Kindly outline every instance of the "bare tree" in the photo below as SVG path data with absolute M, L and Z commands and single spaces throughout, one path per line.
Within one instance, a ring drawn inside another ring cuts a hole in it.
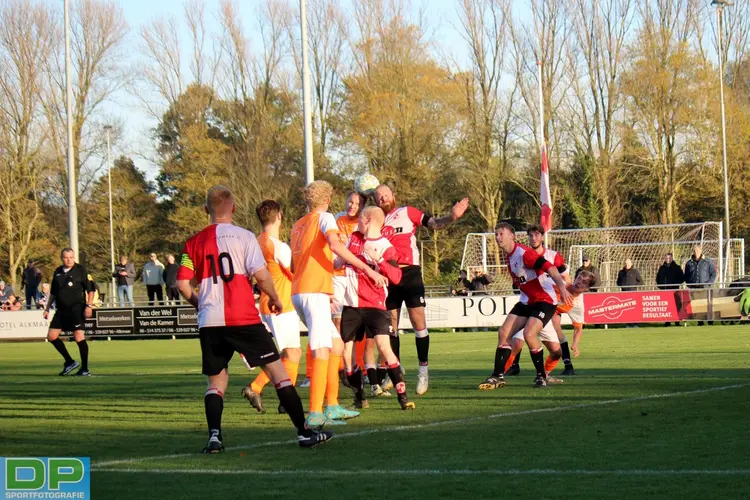
M 57 33 L 53 15 L 48 7 L 25 0 L 12 0 L 4 4 L 0 9 L 0 65 L 3 69 L 0 74 L 0 240 L 11 282 L 15 286 L 19 270 L 23 265 L 44 222 L 40 204 L 41 185 L 50 163 L 44 148 L 51 131 L 43 113 L 42 100 L 45 81 L 44 69 L 52 55 Z
M 614 187 L 613 162 L 615 152 L 619 144 L 616 115 L 622 110 L 622 101 L 618 86 L 620 74 L 623 68 L 628 33 L 633 24 L 635 11 L 633 0 L 570 0 L 571 21 L 574 31 L 567 45 L 567 57 L 572 87 L 572 109 L 569 126 L 578 150 L 595 161 L 594 179 L 598 201 L 601 208 L 601 222 L 605 227 L 619 223 L 617 218 L 618 204 L 617 191 Z
M 509 170 L 509 150 L 511 146 L 510 133 L 513 115 L 512 108 L 517 95 L 517 83 L 509 93 L 501 85 L 506 69 L 505 55 L 508 47 L 507 23 L 504 18 L 505 12 L 509 12 L 509 2 L 493 0 L 463 0 L 459 9 L 460 33 L 469 49 L 470 71 L 457 76 L 462 80 L 463 113 L 466 117 L 463 135 L 464 139 L 460 154 L 465 160 L 468 172 L 468 185 L 477 210 L 485 222 L 487 230 L 494 230 L 498 220 L 503 200 L 502 194 Z
M 103 164 L 97 160 L 104 145 L 100 116 L 102 104 L 127 83 L 128 76 L 122 65 L 122 44 L 128 29 L 122 10 L 114 2 L 102 0 L 83 0 L 74 4 L 71 14 L 71 61 L 73 76 L 73 134 L 74 162 L 79 194 L 87 192 Z M 56 193 L 60 200 L 67 200 L 67 172 L 64 167 L 66 155 L 65 58 L 62 45 L 58 44 L 59 50 L 45 65 L 51 80 L 48 95 L 44 98 L 47 116 L 55 133 L 52 137 L 51 143 L 57 159 L 61 179 Z M 59 13 L 58 22 L 63 17 Z
M 679 217 L 677 202 L 682 189 L 697 171 L 697 166 L 705 163 L 706 151 L 705 144 L 712 140 L 709 104 L 704 96 L 712 94 L 715 88 L 712 68 L 705 65 L 699 54 L 689 43 L 695 38 L 695 26 L 693 21 L 698 5 L 696 0 L 663 0 L 658 2 L 645 2 L 638 6 L 641 22 L 641 28 L 630 49 L 627 68 L 622 77 L 622 91 L 626 99 L 628 127 L 636 140 L 626 153 L 638 159 L 639 163 L 649 167 L 657 188 L 659 220 L 663 224 L 676 222 Z

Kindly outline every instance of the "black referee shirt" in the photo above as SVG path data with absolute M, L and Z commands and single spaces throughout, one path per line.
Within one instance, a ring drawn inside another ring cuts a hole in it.
M 88 280 L 88 273 L 84 267 L 76 263 L 68 272 L 65 272 L 64 266 L 60 266 L 55 270 L 51 285 L 51 293 L 54 297 L 58 308 L 70 308 L 76 305 L 86 304 L 86 292 L 95 292 L 94 283 Z

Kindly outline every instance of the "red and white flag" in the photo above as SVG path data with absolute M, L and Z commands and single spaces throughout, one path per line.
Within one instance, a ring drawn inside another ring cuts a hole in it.
M 540 224 L 547 233 L 552 228 L 552 212 L 550 191 L 549 184 L 549 176 L 547 152 L 545 141 L 542 142 L 541 157 L 541 187 L 540 192 L 541 209 Z

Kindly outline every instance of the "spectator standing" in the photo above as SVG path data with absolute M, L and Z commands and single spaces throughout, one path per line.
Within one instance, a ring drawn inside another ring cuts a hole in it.
M 164 270 L 164 266 L 158 259 L 156 253 L 151 253 L 149 262 L 146 263 L 143 269 L 142 278 L 143 282 L 146 284 L 149 303 L 149 306 L 153 306 L 155 299 L 159 301 L 159 305 L 164 305 L 163 296 L 163 287 L 164 281 L 163 276 Z
M 136 271 L 134 265 L 128 261 L 127 257 L 123 255 L 120 258 L 120 264 L 116 265 L 113 276 L 117 281 L 117 290 L 120 307 L 125 307 L 126 299 L 129 306 L 133 307 L 134 303 L 133 298 L 133 288 L 136 276 Z
M 483 270 L 477 270 L 474 277 L 471 282 L 471 287 L 472 295 L 486 295 L 488 286 L 491 282 L 491 280 L 486 274 Z
M 712 261 L 704 257 L 701 246 L 695 245 L 692 257 L 685 265 L 684 278 L 689 288 L 708 288 L 716 281 L 716 270 Z
M 44 309 L 47 305 L 50 295 L 50 283 L 43 283 L 41 287 L 41 292 L 37 301 L 36 300 L 36 305 L 37 309 Z M 54 307 L 50 307 L 47 309 L 54 309 Z
M 467 296 L 469 291 L 471 288 L 471 282 L 467 278 L 467 274 L 466 270 L 460 270 L 458 279 L 454 282 L 451 288 L 451 294 L 455 296 Z
M 582 262 L 583 260 L 583 265 L 576 270 L 575 274 L 574 279 L 584 270 L 590 272 L 594 275 L 594 278 L 589 289 L 590 292 L 596 292 L 601 283 L 601 279 L 599 270 L 592 263 L 588 255 L 583 255 Z
M 663 290 L 678 289 L 679 287 L 685 280 L 684 274 L 681 267 L 673 259 L 673 253 L 666 253 L 664 262 L 657 271 L 656 281 L 658 288 Z
M 624 261 L 624 268 L 619 271 L 617 281 L 617 286 L 619 286 L 623 292 L 634 291 L 643 284 L 639 271 L 633 267 L 633 262 L 629 258 Z
M 7 285 L 6 284 L 3 280 L 0 280 L 0 304 L 7 302 L 7 301 L 9 297 L 13 292 L 12 287 Z
M 166 288 L 167 300 L 176 305 L 180 299 L 180 295 L 177 286 L 177 274 L 180 266 L 175 261 L 175 257 L 172 253 L 167 256 L 168 263 L 163 272 L 163 278 Z
M 32 305 L 32 302 L 36 303 L 39 291 L 38 288 L 42 280 L 42 273 L 36 266 L 34 261 L 29 260 L 22 274 L 22 279 L 21 288 L 25 289 L 26 309 L 31 309 Z
M 664 262 L 658 270 L 656 278 L 657 288 L 664 290 L 671 290 L 678 289 L 684 281 L 684 274 L 680 265 L 673 260 L 673 253 L 666 253 Z M 670 326 L 672 322 L 666 322 L 665 325 Z M 679 326 L 680 322 L 675 322 L 675 325 Z

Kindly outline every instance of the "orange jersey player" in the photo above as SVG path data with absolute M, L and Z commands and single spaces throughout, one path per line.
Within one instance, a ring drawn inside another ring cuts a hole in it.
M 310 428 L 318 427 L 358 416 L 358 412 L 344 409 L 338 402 L 339 388 L 339 362 L 344 350 L 344 344 L 331 318 L 331 297 L 333 293 L 333 253 L 365 274 L 378 286 L 387 286 L 387 280 L 356 257 L 341 243 L 338 228 L 333 216 L 328 211 L 333 190 L 332 186 L 324 181 L 316 181 L 305 187 L 304 196 L 309 213 L 296 222 L 292 230 L 293 277 L 292 286 L 292 301 L 297 312 L 308 328 L 308 339 L 314 358 L 310 389 L 310 403 L 307 423 Z M 324 415 L 323 410 L 323 399 L 327 399 L 328 406 Z
M 269 307 L 269 295 L 261 290 L 259 305 L 262 320 L 274 336 L 286 371 L 293 385 L 295 385 L 301 356 L 299 318 L 291 301 L 291 292 L 293 275 L 291 271 L 292 252 L 290 247 L 278 238 L 282 221 L 281 205 L 274 200 L 265 200 L 256 207 L 256 214 L 263 228 L 263 232 L 257 239 L 277 293 L 283 307 L 279 314 L 274 314 Z M 261 393 L 269 380 L 265 372 L 261 372 L 250 385 L 243 388 L 242 394 L 258 412 L 264 412 Z M 278 412 L 282 413 L 286 410 L 280 404 Z

